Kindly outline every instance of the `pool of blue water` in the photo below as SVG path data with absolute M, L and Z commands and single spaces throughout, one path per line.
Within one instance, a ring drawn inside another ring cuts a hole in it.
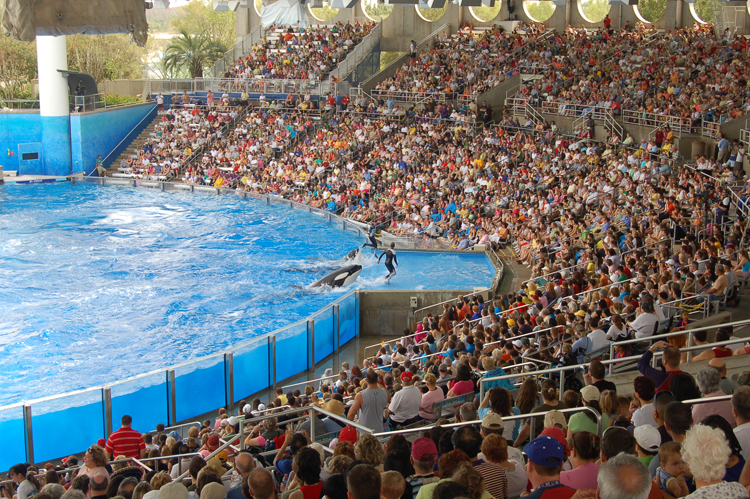
M 384 280 L 386 270 L 368 250 L 357 260 L 365 267 L 356 282 L 346 289 L 295 289 L 289 285 L 304 287 L 335 269 L 350 250 L 363 244 L 364 238 L 342 230 L 317 215 L 251 199 L 222 196 L 62 183 L 0 186 L 0 405 L 96 386 L 213 353 L 307 317 L 354 288 L 367 289 L 469 289 L 490 284 L 495 271 L 484 255 L 398 252 L 399 271 L 388 285 Z

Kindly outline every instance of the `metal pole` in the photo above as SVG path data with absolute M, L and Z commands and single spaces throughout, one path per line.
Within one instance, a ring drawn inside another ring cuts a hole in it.
M 26 450 L 26 454 L 27 462 L 34 463 L 33 435 L 32 424 L 32 409 L 31 405 L 24 405 L 24 418 L 25 430 Z
M 334 359 L 335 361 L 334 366 L 339 366 L 340 364 L 339 360 L 340 338 L 340 307 L 337 303 L 332 306 L 332 310 L 334 317 L 334 352 L 335 356 Z
M 274 334 L 271 338 L 272 346 L 272 382 L 273 380 L 272 386 L 275 393 L 276 388 L 277 380 L 276 366 L 277 368 L 276 357 L 276 337 Z
M 168 370 L 168 384 L 170 392 L 170 400 L 171 424 L 177 424 L 176 405 L 176 399 L 175 376 L 175 370 Z
M 225 369 L 226 391 L 225 389 L 226 399 L 226 404 L 228 408 L 228 412 L 232 414 L 234 407 L 234 391 L 233 368 L 233 352 L 227 352 L 224 357 Z
M 111 392 L 111 388 L 107 387 L 102 389 L 103 407 L 105 427 L 105 435 L 108 439 L 112 432 L 112 411 Z
M 309 350 L 310 354 L 308 357 L 309 364 L 308 365 L 308 371 L 312 370 L 314 371 L 316 361 L 315 356 L 315 321 L 312 319 L 307 321 L 307 329 L 309 333 Z

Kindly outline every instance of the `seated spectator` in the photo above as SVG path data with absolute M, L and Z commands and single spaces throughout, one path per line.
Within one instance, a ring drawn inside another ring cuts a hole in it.
M 574 466 L 574 469 L 570 471 L 563 471 L 560 476 L 561 483 L 575 489 L 591 489 L 596 488 L 596 483 L 599 466 L 597 462 L 600 453 L 599 438 L 594 434 L 584 431 L 573 434 L 569 441 L 569 446 L 571 450 L 570 459 Z
M 637 407 L 632 416 L 632 422 L 637 427 L 644 425 L 650 425 L 658 429 L 658 425 L 654 417 L 655 409 L 653 404 L 655 393 L 655 385 L 653 380 L 646 376 L 637 376 L 633 383 L 633 402 L 631 407 Z
M 421 384 L 421 380 L 418 376 L 413 378 L 410 372 L 408 379 L 404 376 L 408 373 L 403 373 L 402 380 L 404 384 L 403 388 L 396 393 L 391 399 L 388 409 L 391 424 L 394 428 L 405 425 L 409 425 L 419 420 L 419 412 L 423 396 L 416 384 Z
M 584 411 L 573 414 L 568 421 L 568 431 L 567 436 L 569 440 L 574 434 L 582 431 L 586 431 L 593 434 L 597 434 L 597 418 L 589 411 Z M 596 410 L 601 414 L 602 423 L 602 427 L 605 428 L 609 425 L 609 419 L 607 415 L 602 413 L 599 403 L 600 394 L 598 389 L 592 385 L 588 385 L 581 389 L 581 395 L 584 405 L 590 407 Z
M 746 462 L 741 454 L 741 446 L 734 433 L 732 427 L 729 422 L 719 415 L 711 415 L 704 419 L 701 424 L 721 430 L 724 435 L 732 453 L 726 467 L 727 468 L 724 480 L 730 482 L 735 482 L 739 481 Z
M 750 394 L 750 387 L 740 386 L 731 397 L 732 410 L 736 424 L 734 429 L 734 433 L 740 444 L 742 451 L 742 457 L 747 461 L 750 454 L 750 423 Z
M 560 475 L 565 456 L 562 446 L 553 438 L 546 436 L 540 436 L 535 439 L 524 448 L 529 460 L 527 467 L 528 478 L 533 490 L 526 497 L 532 499 L 537 499 L 551 497 L 558 499 L 569 499 L 575 494 L 575 490 L 565 485 L 560 482 Z
M 433 411 L 434 405 L 443 401 L 445 397 L 443 391 L 437 387 L 437 378 L 433 373 L 429 372 L 424 375 L 425 384 L 427 391 L 422 394 L 421 397 L 419 409 L 419 417 L 428 420 L 435 420 L 441 415 L 438 413 Z
M 396 471 L 387 471 L 381 474 L 381 499 L 401 499 L 406 487 L 406 482 L 402 475 Z
M 668 493 L 674 497 L 685 497 L 689 492 L 685 475 L 689 470 L 681 455 L 681 445 L 673 441 L 664 443 L 659 447 L 658 458 L 660 464 L 657 473 L 660 489 L 664 492 Z
M 543 403 L 535 407 L 529 412 L 533 413 L 546 413 L 551 410 L 558 410 L 567 408 L 564 402 L 559 400 L 557 386 L 554 381 L 547 380 L 542 385 L 541 392 Z M 515 442 L 515 447 L 519 446 L 529 439 L 530 432 L 530 425 L 534 423 L 535 429 L 535 435 L 540 435 L 544 427 L 544 417 L 540 415 L 537 417 L 530 417 L 524 424 Z
M 477 457 L 481 450 L 482 440 L 481 434 L 473 426 L 465 426 L 456 430 L 452 438 L 452 442 L 455 448 L 464 452 L 468 457 L 474 467 L 481 475 L 484 479 L 487 491 L 494 498 L 508 498 L 508 481 L 503 467 L 498 464 L 485 461 Z
M 612 458 L 603 463 L 597 476 L 597 497 L 601 499 L 645 499 L 650 496 L 652 484 L 648 470 L 643 464 L 630 455 L 623 453 Z
M 522 455 L 520 458 L 509 458 L 509 447 L 508 442 L 502 435 L 496 434 L 484 435 L 481 447 L 482 453 L 486 461 L 501 466 L 505 471 L 508 484 L 508 497 L 516 497 L 525 492 L 528 479 Z
M 430 438 L 420 437 L 413 442 L 411 448 L 411 463 L 413 464 L 415 473 L 407 478 L 407 481 L 411 486 L 414 499 L 422 486 L 427 484 L 436 483 L 439 479 L 433 472 L 438 457 L 437 446 Z
M 653 458 L 656 456 L 661 445 L 661 436 L 656 428 L 648 424 L 645 424 L 640 426 L 636 426 L 633 433 L 636 440 L 636 449 L 638 459 L 647 467 L 649 466 Z
M 700 423 L 708 416 L 714 414 L 720 415 L 729 422 L 732 427 L 737 426 L 733 415 L 731 401 L 726 400 L 711 403 L 695 404 L 692 411 L 694 423 Z M 705 367 L 697 373 L 696 380 L 699 388 L 704 398 L 720 397 L 725 395 L 720 387 L 721 377 L 716 369 L 709 367 Z
M 725 482 L 726 466 L 731 456 L 731 450 L 722 431 L 699 424 L 690 429 L 685 436 L 682 448 L 682 455 L 695 481 L 696 491 L 686 496 L 690 499 L 698 499 L 720 497 L 730 499 L 747 497 L 747 489 L 742 485 L 736 482 Z

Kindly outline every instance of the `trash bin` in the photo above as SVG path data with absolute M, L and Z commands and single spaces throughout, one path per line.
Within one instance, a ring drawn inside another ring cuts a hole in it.
M 705 155 L 705 142 L 698 140 L 692 141 L 691 154 L 691 158 L 694 159 L 698 156 Z

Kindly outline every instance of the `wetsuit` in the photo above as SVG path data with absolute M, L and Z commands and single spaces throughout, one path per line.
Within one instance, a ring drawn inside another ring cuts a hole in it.
M 377 229 L 375 225 L 371 225 L 368 238 L 369 238 L 370 243 L 364 243 L 362 247 L 368 246 L 373 247 L 376 251 L 377 249 L 377 241 L 375 237 L 376 233 L 377 233 Z
M 380 259 L 384 256 L 386 256 L 385 265 L 389 272 L 386 278 L 392 277 L 396 272 L 395 268 L 393 265 L 394 261 L 397 266 L 398 264 L 396 256 L 396 251 L 393 249 L 388 249 L 379 256 L 378 260 L 378 264 L 380 263 Z

